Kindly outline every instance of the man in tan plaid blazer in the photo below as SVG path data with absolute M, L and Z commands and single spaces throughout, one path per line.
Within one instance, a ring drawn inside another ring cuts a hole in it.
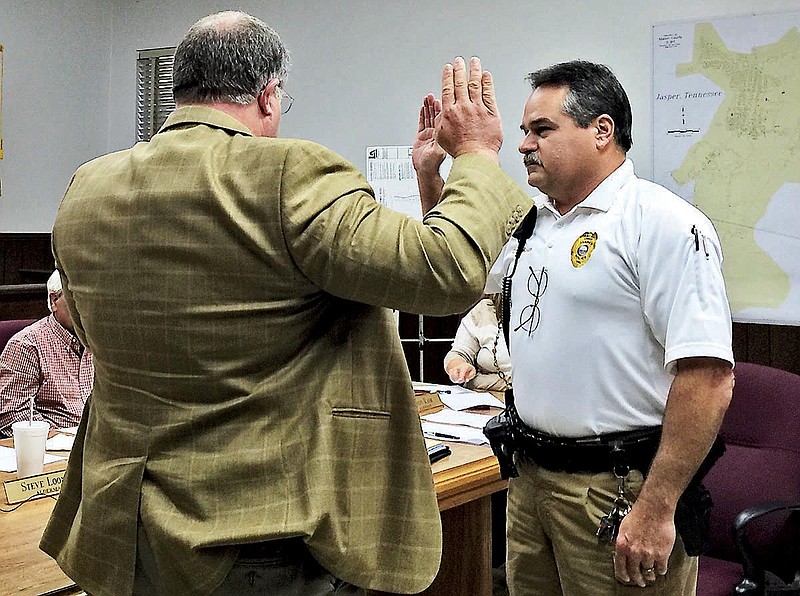
M 496 159 L 502 136 L 490 77 L 475 59 L 468 68 L 460 58 L 445 67 L 438 141 L 455 159 L 441 199 L 420 222 L 378 205 L 367 182 L 351 164 L 317 143 L 277 138 L 287 54 L 274 31 L 244 13 L 222 13 L 200 20 L 181 42 L 174 61 L 176 110 L 150 142 L 88 162 L 77 170 L 59 210 L 53 230 L 53 247 L 77 333 L 95 355 L 96 381 L 71 454 L 63 490 L 40 544 L 81 587 L 95 595 L 141 593 L 182 594 L 237 593 L 229 577 L 242 564 L 251 590 L 263 571 L 243 554 L 286 560 L 300 570 L 320 565 L 332 594 L 340 579 L 358 587 L 413 594 L 428 586 L 438 570 L 441 548 L 440 520 L 410 380 L 391 309 L 434 315 L 463 312 L 480 297 L 489 267 L 531 202 L 500 170 Z M 418 144 L 432 140 L 430 112 L 421 121 Z M 261 593 L 284 594 L 267 579 Z

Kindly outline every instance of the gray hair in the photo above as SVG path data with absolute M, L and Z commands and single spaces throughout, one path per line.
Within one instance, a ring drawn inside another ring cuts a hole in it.
M 540 87 L 557 87 L 566 86 L 568 90 L 562 106 L 565 113 L 571 117 L 579 127 L 587 128 L 594 119 L 604 114 L 610 115 L 615 125 L 614 135 L 615 142 L 625 153 L 632 147 L 632 116 L 630 103 L 626 93 L 614 74 L 607 66 L 579 60 L 558 64 L 530 73 L 528 79 L 533 89 Z
M 199 103 L 224 102 L 244 105 L 254 100 L 271 79 L 284 80 L 288 73 L 290 64 L 289 53 L 282 43 L 277 33 L 263 22 L 247 13 L 236 11 L 225 11 L 206 16 L 193 25 L 176 49 L 173 67 L 173 93 L 176 103 Z
M 48 310 L 51 310 L 50 294 L 56 294 L 62 291 L 62 283 L 59 271 L 55 270 L 48 279 L 46 283 L 48 293 L 47 298 L 47 302 Z

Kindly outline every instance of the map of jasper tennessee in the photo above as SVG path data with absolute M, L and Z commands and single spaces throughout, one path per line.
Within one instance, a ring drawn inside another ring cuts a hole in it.
M 734 319 L 741 321 L 800 324 L 800 68 L 800 12 L 739 17 L 692 23 L 666 24 L 654 27 L 654 179 L 699 207 L 715 223 L 725 254 L 723 269 Z

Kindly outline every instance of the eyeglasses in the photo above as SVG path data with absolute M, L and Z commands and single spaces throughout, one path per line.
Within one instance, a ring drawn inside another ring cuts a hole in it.
M 281 114 L 285 115 L 289 112 L 293 104 L 294 98 L 279 84 L 277 88 L 280 92 L 279 100 L 281 105 Z

